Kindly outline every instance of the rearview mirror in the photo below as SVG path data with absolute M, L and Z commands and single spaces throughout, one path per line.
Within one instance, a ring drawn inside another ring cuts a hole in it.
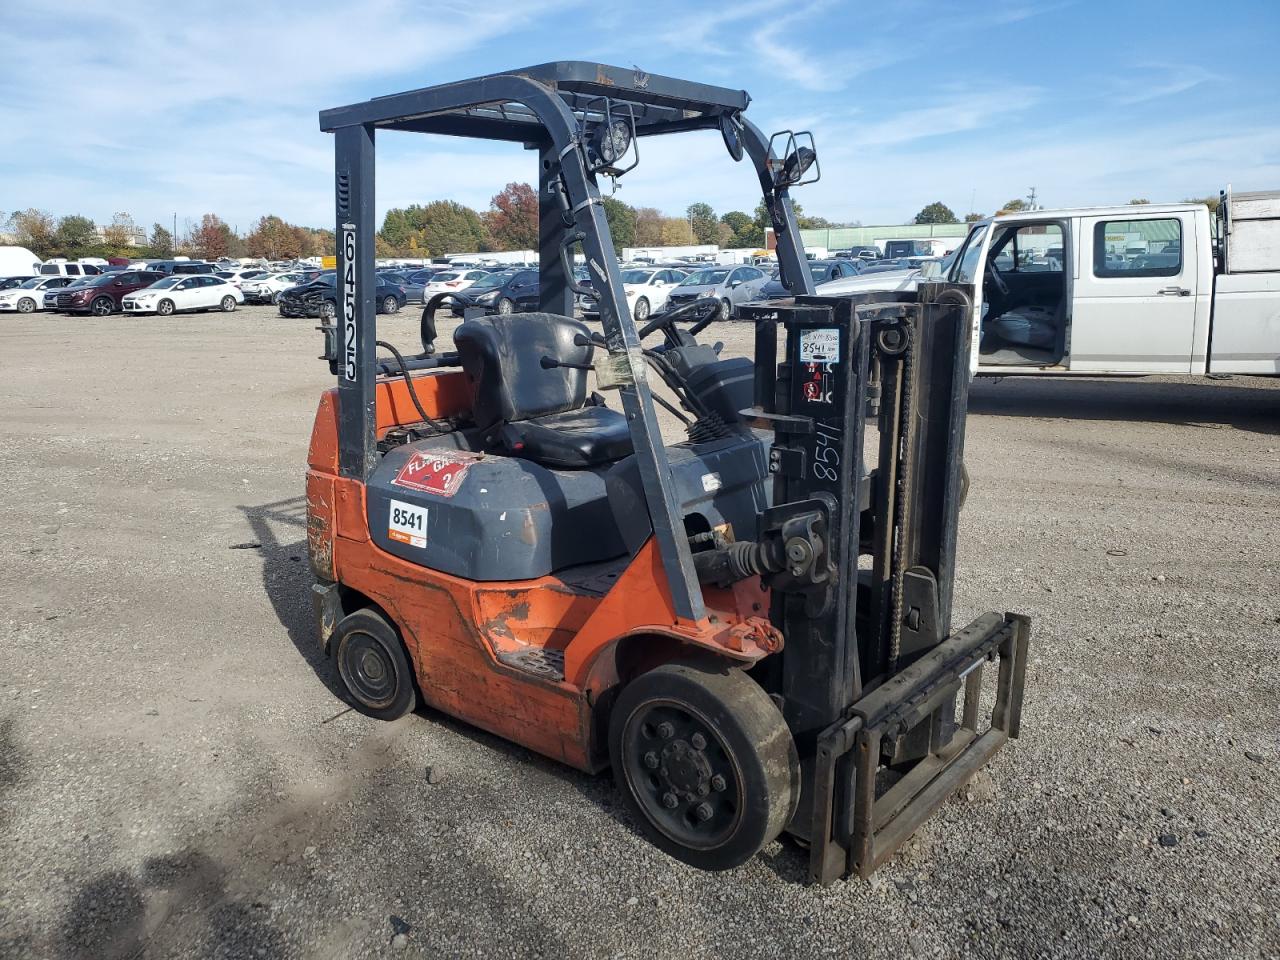
M 804 131 L 796 133 L 788 130 L 775 133 L 770 141 L 770 157 L 768 164 L 776 188 L 782 188 L 810 184 L 820 179 L 820 171 L 812 132 Z M 780 140 L 782 149 L 778 149 Z

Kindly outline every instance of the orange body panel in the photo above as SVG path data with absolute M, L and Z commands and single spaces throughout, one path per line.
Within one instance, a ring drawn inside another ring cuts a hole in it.
M 337 390 L 330 390 L 321 398 L 311 443 L 307 481 L 309 548 L 316 575 L 355 590 L 382 609 L 398 627 L 408 648 L 423 699 L 431 706 L 574 767 L 594 771 L 608 762 L 598 738 L 593 706 L 620 680 L 613 654 L 623 637 L 667 651 L 690 645 L 747 664 L 781 648 L 782 638 L 767 620 L 768 594 L 756 581 L 743 582 L 728 590 L 704 589 L 708 617 L 695 623 L 676 618 L 657 549 L 652 539 L 629 561 L 623 558 L 588 581 L 550 576 L 515 582 L 472 582 L 423 567 L 380 550 L 369 536 L 363 483 L 337 476 Z M 415 378 L 419 398 L 430 415 L 444 417 L 466 411 L 470 397 L 462 374 L 435 374 Z M 402 380 L 378 382 L 378 430 L 420 420 Z M 564 681 L 505 664 L 502 658 L 533 651 L 553 651 L 564 654 Z

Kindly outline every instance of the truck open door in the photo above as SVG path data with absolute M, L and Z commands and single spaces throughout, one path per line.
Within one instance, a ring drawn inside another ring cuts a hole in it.
M 1209 303 L 1212 281 L 1196 253 L 1209 239 L 1197 235 L 1197 220 L 1192 212 L 1154 212 L 1144 215 L 1138 206 L 1133 213 L 1080 217 L 1076 238 L 1075 275 L 1069 368 L 1074 372 L 1123 373 L 1202 373 L 1207 337 Z

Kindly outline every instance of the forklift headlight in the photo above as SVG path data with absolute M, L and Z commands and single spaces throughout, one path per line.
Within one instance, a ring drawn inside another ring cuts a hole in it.
M 625 155 L 630 145 L 632 136 L 630 126 L 626 120 L 619 118 L 597 127 L 595 138 L 595 151 L 602 161 L 611 165 L 615 163 Z

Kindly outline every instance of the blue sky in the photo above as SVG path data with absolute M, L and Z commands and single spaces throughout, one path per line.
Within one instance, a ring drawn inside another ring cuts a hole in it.
M 1237 189 L 1280 189 L 1280 2 L 1162 0 L 848 3 L 780 2 L 589 4 L 548 0 L 478 3 L 378 2 L 220 3 L 162 14 L 153 6 L 8 0 L 0 6 L 0 34 L 8 39 L 0 66 L 0 212 L 32 206 L 104 220 L 123 210 L 145 225 L 215 212 L 244 232 L 264 212 L 314 226 L 332 225 L 332 141 L 318 130 L 318 110 L 398 91 L 553 59 L 597 60 L 749 90 L 754 100 L 748 113 L 763 130 L 810 127 L 817 139 L 824 179 L 795 193 L 807 212 L 838 221 L 902 223 L 932 200 L 985 213 L 1034 186 L 1047 207 L 1212 194 L 1229 182 Z M 515 146 L 386 133 L 379 138 L 378 209 L 449 197 L 482 209 L 504 182 L 533 179 L 532 157 Z M 714 132 L 643 142 L 643 164 L 623 179 L 618 198 L 677 214 L 695 200 L 749 212 L 760 197 L 748 167 L 731 163 Z

